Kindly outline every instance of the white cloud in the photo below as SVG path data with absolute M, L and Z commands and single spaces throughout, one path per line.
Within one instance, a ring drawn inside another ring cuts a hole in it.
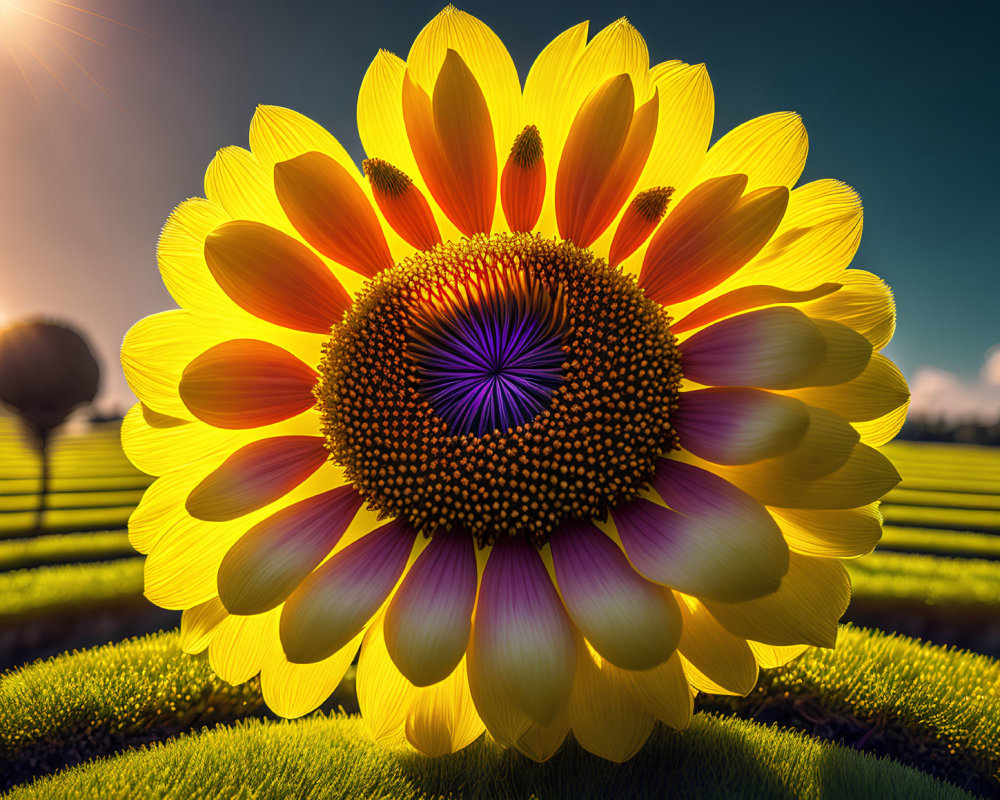
M 935 419 L 942 418 L 951 422 L 974 420 L 984 424 L 992 424 L 1000 420 L 1000 343 L 988 350 L 976 381 L 964 381 L 952 372 L 931 366 L 920 366 L 909 383 L 912 397 L 909 414 L 911 418 L 921 417 Z

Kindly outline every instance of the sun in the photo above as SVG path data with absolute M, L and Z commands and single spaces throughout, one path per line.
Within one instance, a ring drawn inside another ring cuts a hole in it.
M 0 0 L 0 58 L 5 54 L 11 59 L 41 114 L 46 117 L 39 93 L 43 81 L 54 81 L 76 104 L 81 104 L 72 86 L 81 80 L 95 87 L 121 111 L 126 110 L 104 84 L 86 65 L 90 50 L 98 48 L 120 53 L 107 39 L 108 32 L 115 27 L 167 41 L 153 33 L 83 7 L 58 0 Z

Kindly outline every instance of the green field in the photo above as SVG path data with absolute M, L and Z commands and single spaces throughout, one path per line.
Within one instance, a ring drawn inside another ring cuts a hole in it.
M 130 549 L 123 528 L 150 477 L 137 472 L 122 455 L 115 424 L 54 440 L 51 490 L 41 536 L 34 530 L 39 461 L 6 418 L 0 420 L 0 651 L 10 655 L 0 675 L 0 790 L 5 798 L 107 797 L 248 798 L 316 797 L 497 798 L 705 797 L 710 798 L 984 798 L 1000 795 L 1000 507 L 1000 449 L 894 442 L 883 449 L 896 462 L 904 482 L 883 501 L 884 538 L 874 553 L 848 562 L 854 597 L 834 650 L 812 649 L 785 667 L 765 671 L 748 697 L 700 695 L 689 731 L 657 730 L 636 758 L 620 766 L 596 760 L 569 740 L 552 760 L 540 766 L 483 738 L 457 755 L 431 761 L 407 752 L 382 750 L 372 745 L 357 714 L 352 670 L 321 710 L 294 723 L 274 720 L 263 703 L 257 678 L 234 688 L 214 675 L 204 654 L 192 658 L 179 651 L 178 614 L 153 608 L 142 596 L 142 558 Z M 919 635 L 925 643 L 876 629 Z

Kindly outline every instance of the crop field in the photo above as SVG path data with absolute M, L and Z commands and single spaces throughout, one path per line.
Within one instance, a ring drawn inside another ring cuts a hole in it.
M 49 798 L 228 797 L 242 785 L 241 797 L 534 798 L 679 797 L 716 798 L 988 798 L 1000 794 L 1000 449 L 900 442 L 883 447 L 904 479 L 883 501 L 884 539 L 873 553 L 848 562 L 854 593 L 834 650 L 812 649 L 785 667 L 765 670 L 747 697 L 698 695 L 693 723 L 687 731 L 658 730 L 636 757 L 622 766 L 599 761 L 569 740 L 552 760 L 540 765 L 499 747 L 486 736 L 454 756 L 431 760 L 403 750 L 381 750 L 372 743 L 357 712 L 353 667 L 322 709 L 298 721 L 280 721 L 266 709 L 257 678 L 233 687 L 214 675 L 205 654 L 193 657 L 180 652 L 179 613 L 154 608 L 142 595 L 143 559 L 130 548 L 124 527 L 150 478 L 135 470 L 120 451 L 117 423 L 54 439 L 51 453 L 52 481 L 38 529 L 39 460 L 9 419 L 0 418 L 0 797 L 20 800 Z

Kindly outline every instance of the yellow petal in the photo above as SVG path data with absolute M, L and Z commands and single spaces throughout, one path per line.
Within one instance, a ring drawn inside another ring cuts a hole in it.
M 822 319 L 813 320 L 823 337 L 826 347 L 823 357 L 810 369 L 799 376 L 796 382 L 798 386 L 822 386 L 839 384 L 852 380 L 862 373 L 872 357 L 872 345 L 866 338 L 852 328 L 835 321 Z
M 290 226 L 275 196 L 271 169 L 266 169 L 251 152 L 239 147 L 230 146 L 219 150 L 207 169 L 205 179 L 206 197 L 224 209 L 229 218 L 236 220 L 253 220 L 287 231 Z
M 658 720 L 671 727 L 680 730 L 687 728 L 692 717 L 694 695 L 683 671 L 679 654 L 675 653 L 670 659 L 651 670 L 631 672 L 626 672 L 631 690 Z
M 471 690 L 481 717 L 492 734 L 498 705 L 501 721 L 508 721 L 511 714 L 506 707 L 513 707 L 541 725 L 549 725 L 565 705 L 572 687 L 572 678 L 575 667 L 575 634 L 558 594 L 535 547 L 521 537 L 501 537 L 493 546 L 482 577 L 468 653 L 468 663 Z M 523 731 L 505 730 L 501 734 L 517 739 Z
M 679 649 L 686 675 L 693 686 L 700 691 L 717 694 L 746 695 L 754 688 L 758 674 L 757 664 L 745 640 L 730 633 L 715 620 L 700 601 L 692 597 L 680 594 L 678 604 L 682 614 L 683 627 Z
M 793 112 L 780 112 L 766 115 L 748 121 L 729 132 L 711 147 L 701 167 L 697 182 L 723 175 L 743 173 L 749 176 L 748 191 L 762 187 L 784 185 L 790 188 L 794 185 L 803 171 L 808 151 L 808 138 L 800 116 Z
M 815 181 L 796 188 L 790 193 L 788 209 L 772 239 L 753 260 L 723 286 L 727 290 L 749 285 L 770 284 L 793 290 L 810 289 L 827 281 L 840 282 L 844 271 L 853 258 L 860 243 L 863 225 L 863 210 L 859 196 L 852 188 L 838 181 L 826 179 Z
M 904 412 L 910 396 L 906 381 L 899 369 L 885 356 L 875 353 L 862 373 L 850 381 L 832 386 L 808 387 L 789 391 L 788 394 L 810 405 L 835 412 L 851 422 L 863 422 L 880 419 L 901 408 Z
M 485 726 L 476 711 L 469 689 L 465 658 L 459 664 L 447 678 L 433 685 L 417 689 L 413 697 L 406 717 L 405 734 L 408 741 L 419 751 L 430 757 L 445 755 L 461 750 L 485 732 Z
M 801 309 L 812 317 L 833 320 L 848 326 L 857 331 L 870 341 L 874 350 L 879 351 L 888 344 L 895 330 L 895 305 L 891 291 L 884 281 L 868 271 L 848 269 L 836 279 L 843 285 L 841 289 L 823 298 L 804 304 Z
M 868 421 L 852 423 L 853 427 L 857 430 L 863 443 L 873 447 L 879 447 L 891 441 L 899 432 L 905 422 L 909 405 L 908 400 L 904 405 L 881 417 Z
M 435 85 L 449 49 L 455 51 L 466 64 L 482 90 L 493 124 L 496 153 L 504 161 L 515 136 L 522 128 L 520 80 L 510 55 L 502 42 L 490 28 L 477 18 L 450 5 L 432 19 L 417 36 L 405 61 L 416 83 L 428 90 Z M 502 168 L 504 162 L 498 160 L 497 169 Z
M 878 510 L 878 503 L 871 503 L 858 508 L 839 510 L 822 510 L 770 508 L 770 512 L 778 523 L 791 551 L 808 555 L 824 557 L 847 558 L 860 556 L 872 551 L 882 536 L 882 517 Z
M 141 471 L 154 475 L 163 475 L 205 458 L 222 458 L 242 443 L 243 437 L 234 437 L 234 432 L 215 428 L 199 421 L 189 421 L 158 414 L 137 402 L 123 420 L 121 437 L 123 448 L 130 461 Z
M 554 197 L 556 169 L 566 136 L 579 108 L 579 101 L 569 97 L 566 91 L 575 67 L 586 45 L 588 22 L 582 22 L 562 33 L 544 48 L 529 71 L 524 87 L 524 119 L 526 123 L 535 125 L 539 130 L 546 158 L 551 167 L 546 170 L 547 187 L 542 212 L 536 227 L 548 236 L 556 232 Z
M 653 90 L 649 67 L 649 57 L 646 43 L 638 30 L 624 16 L 610 24 L 594 36 L 583 52 L 572 75 L 571 99 L 575 96 L 577 102 L 611 75 L 625 74 L 629 76 L 638 102 L 643 104 L 651 97 Z
M 774 646 L 748 640 L 748 645 L 751 649 L 760 667 L 765 668 L 773 668 L 783 666 L 796 658 L 809 649 L 809 645 Z
M 407 137 L 402 111 L 402 86 L 407 64 L 396 55 L 386 50 L 379 50 L 363 78 L 358 99 L 358 126 L 362 144 L 369 158 L 378 158 L 389 162 L 412 178 L 419 177 L 418 169 Z
M 854 448 L 846 463 L 838 469 L 816 480 L 810 481 L 793 472 L 770 468 L 765 462 L 739 467 L 722 467 L 706 465 L 724 478 L 767 505 L 789 508 L 846 509 L 862 506 L 877 500 L 899 483 L 900 477 L 888 459 L 869 446 L 859 443 Z
M 788 572 L 777 592 L 759 599 L 741 603 L 725 604 L 706 601 L 705 605 L 713 616 L 734 635 L 773 645 L 788 645 L 809 644 L 825 647 L 834 647 L 837 635 L 837 623 L 847 608 L 850 598 L 850 581 L 846 570 L 840 561 L 834 559 L 816 558 L 792 553 Z
M 357 166 L 344 148 L 332 134 L 316 122 L 293 110 L 277 106 L 259 105 L 256 110 L 250 125 L 249 140 L 251 151 L 266 174 L 273 174 L 273 167 L 278 162 L 285 161 L 311 151 L 323 153 L 336 161 L 353 176 L 360 180 L 361 176 Z
M 704 64 L 690 65 L 676 61 L 662 63 L 652 68 L 651 77 L 660 97 L 659 117 L 654 145 L 637 186 L 640 190 L 653 186 L 673 186 L 677 195 L 687 190 L 700 166 L 709 145 L 714 117 L 714 92 Z
M 354 658 L 358 652 L 364 633 L 360 633 L 340 650 L 322 661 L 308 664 L 296 664 L 288 661 L 280 645 L 276 629 L 267 641 L 266 650 L 260 670 L 261 691 L 267 706 L 277 715 L 287 718 L 298 718 L 314 710 L 324 703 L 340 683 Z
M 244 314 L 216 283 L 209 270 L 204 255 L 204 242 L 209 232 L 230 219 L 223 208 L 207 199 L 193 198 L 178 205 L 167 219 L 157 244 L 157 259 L 162 279 L 168 291 L 177 303 L 184 308 L 217 313 Z
M 235 685 L 245 682 L 259 672 L 267 649 L 272 641 L 277 638 L 277 610 L 264 614 L 244 617 L 229 615 L 221 622 L 209 646 L 209 661 L 214 671 L 226 682 Z
M 164 608 L 185 609 L 204 602 L 217 595 L 217 572 L 225 553 L 245 531 L 248 526 L 246 518 L 230 522 L 204 522 L 188 516 L 181 516 L 153 546 L 144 564 L 144 594 L 148 600 Z
M 392 662 L 385 645 L 383 630 L 383 615 L 378 615 L 365 633 L 358 662 L 356 684 L 357 696 L 362 717 L 370 734 L 375 741 L 385 746 L 396 746 L 406 743 L 405 730 L 407 714 L 416 689 L 399 671 Z
M 157 479 L 147 489 L 129 520 L 129 542 L 139 552 L 148 553 L 168 531 L 181 521 L 189 518 L 185 505 L 185 499 L 195 485 L 222 461 L 223 455 L 217 455 L 191 465 L 186 469 L 176 471 Z
M 809 407 L 809 424 L 802 440 L 794 449 L 762 463 L 762 467 L 779 472 L 795 474 L 806 480 L 819 478 L 839 468 L 847 461 L 859 439 L 857 432 L 840 416 L 827 410 Z
M 602 758 L 619 763 L 630 759 L 645 743 L 653 729 L 654 718 L 645 705 L 630 689 L 629 680 L 625 672 L 604 661 L 599 666 L 591 656 L 586 645 L 581 643 L 578 652 L 577 666 L 569 707 L 569 718 L 575 739 L 586 750 Z
M 542 726 L 532 722 L 516 741 L 510 743 L 518 752 L 539 763 L 546 761 L 554 755 L 559 749 L 569 732 L 570 728 L 568 713 L 564 709 L 553 722 L 546 726 Z
M 180 632 L 182 650 L 189 654 L 195 654 L 204 651 L 208 646 L 221 622 L 227 617 L 228 613 L 219 599 L 215 597 L 189 609 L 184 610 L 181 617 Z

